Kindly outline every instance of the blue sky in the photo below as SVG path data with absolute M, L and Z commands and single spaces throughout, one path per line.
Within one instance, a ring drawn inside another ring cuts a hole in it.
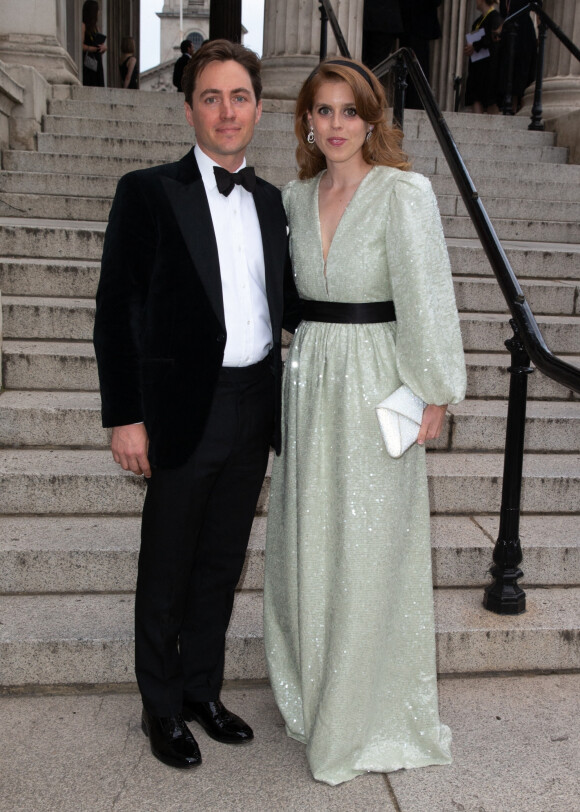
M 159 19 L 155 14 L 163 8 L 163 0 L 140 0 L 140 24 L 141 28 L 139 62 L 141 70 L 147 70 L 159 63 Z M 262 51 L 264 0 L 242 0 L 242 21 L 248 32 L 245 38 L 245 44 L 261 55 Z

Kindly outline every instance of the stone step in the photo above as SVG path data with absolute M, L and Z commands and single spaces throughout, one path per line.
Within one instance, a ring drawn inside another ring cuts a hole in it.
M 87 114 L 70 108 L 64 115 L 53 111 L 43 119 L 43 132 L 53 134 L 128 138 L 170 142 L 190 139 L 192 131 L 182 108 L 155 111 L 158 115 L 152 119 L 144 108 L 139 117 L 132 118 L 98 115 L 92 111 Z M 264 113 L 255 131 L 253 144 L 292 149 L 296 146 L 292 116 Z M 555 145 L 555 134 L 551 132 L 518 131 L 518 146 L 527 152 L 531 148 L 537 150 L 526 157 L 543 160 L 541 147 Z M 411 154 L 417 154 L 416 149 L 430 143 L 434 146 L 438 143 L 434 132 L 430 127 L 418 126 L 418 133 L 414 127 L 406 129 L 403 148 Z M 453 136 L 461 152 L 466 145 L 477 144 L 481 147 L 481 133 L 473 128 L 459 126 L 454 128 Z M 514 138 L 512 131 L 494 131 L 493 146 L 499 148 L 506 147 L 513 148 Z M 565 161 L 565 153 L 561 151 L 560 156 Z
M 84 595 L 4 596 L 0 598 L 0 613 L 4 620 L 0 632 L 0 645 L 4 654 L 0 666 L 0 681 L 5 686 L 134 683 L 133 630 L 133 595 Z M 261 596 L 255 593 L 238 593 L 226 641 L 225 679 L 263 679 L 265 672 L 261 618 Z
M 567 183 L 563 180 L 551 182 L 547 180 L 538 181 L 534 178 L 521 179 L 509 178 L 493 178 L 479 177 L 475 186 L 486 207 L 490 199 L 495 198 L 526 199 L 531 203 L 544 200 L 560 202 L 569 201 L 576 203 L 580 202 L 580 186 L 576 183 Z M 433 187 L 437 195 L 456 195 L 458 191 L 454 178 L 450 175 L 435 175 L 431 178 Z
M 514 272 L 521 279 L 534 278 L 548 280 L 580 280 L 580 244 L 502 240 L 502 245 Z M 460 238 L 446 237 L 453 273 L 462 276 L 481 276 L 494 278 L 492 269 L 478 238 Z
M 136 515 L 141 509 L 145 484 L 142 478 L 137 478 L 117 467 L 108 450 L 8 450 L 0 452 L 0 482 L 3 487 L 3 513 L 8 514 L 113 514 Z M 439 514 L 460 514 L 485 513 L 500 506 L 503 454 L 455 453 L 440 452 L 428 455 L 429 486 L 432 512 Z M 528 513 L 580 513 L 580 454 L 527 454 L 524 459 L 524 478 L 522 490 L 522 508 Z M 257 514 L 264 513 L 267 508 L 269 479 L 267 475 L 259 500 Z
M 54 596 L 0 596 L 0 612 L 3 618 L 0 639 L 5 656 L 0 667 L 0 679 L 5 686 L 114 684 L 133 683 L 133 600 L 131 595 L 96 595 Z M 499 616 L 485 610 L 481 604 L 481 591 L 474 589 L 441 589 L 435 591 L 435 606 L 438 672 L 443 674 L 508 672 L 544 670 L 570 670 L 578 668 L 577 639 L 580 632 L 580 588 L 548 588 L 527 591 L 527 612 L 519 616 Z M 263 679 L 267 677 L 263 646 L 262 603 L 260 594 L 238 593 L 226 643 L 225 679 Z
M 521 282 L 523 290 L 535 315 L 552 314 L 571 315 L 580 313 L 579 281 L 580 271 L 580 246 L 555 246 L 553 251 L 548 244 L 538 244 L 538 249 L 526 248 L 524 244 L 511 243 L 506 252 Z M 100 269 L 100 260 L 80 260 L 29 258 L 25 257 L 13 258 L 0 256 L 0 290 L 6 295 L 18 295 L 24 293 L 34 296 L 65 297 L 72 296 L 93 298 L 96 292 Z M 449 249 L 454 275 L 455 292 L 459 309 L 476 312 L 483 307 L 489 312 L 507 312 L 507 306 L 481 247 L 477 241 L 449 239 Z M 462 275 L 471 269 L 481 276 Z M 542 279 L 526 278 L 535 273 L 546 278 Z
M 164 93 L 166 104 L 158 106 L 129 103 L 116 103 L 80 101 L 69 99 L 49 101 L 48 112 L 49 116 L 67 117 L 97 120 L 130 122 L 161 123 L 185 121 L 184 114 L 184 98 Z M 262 116 L 256 129 L 264 130 L 293 131 L 294 114 L 275 110 L 275 105 L 264 103 Z
M 140 541 L 140 517 L 75 516 L 63 517 L 0 517 L 0 594 L 79 593 L 99 593 L 134 592 L 137 574 L 137 560 Z M 238 588 L 246 590 L 261 590 L 263 584 L 266 517 L 256 516 L 252 529 L 245 564 Z
M 95 309 L 94 299 L 78 298 L 51 298 L 28 296 L 2 296 L 3 335 L 7 338 L 13 338 L 61 340 L 92 340 Z
M 580 634 L 580 588 L 553 588 L 527 590 L 527 612 L 518 616 L 501 616 L 485 610 L 482 605 L 482 597 L 479 590 L 438 589 L 435 593 L 435 604 L 438 672 L 447 674 L 480 673 L 492 674 L 502 672 L 527 671 L 577 670 L 580 664 L 578 641 Z
M 66 297 L 73 296 L 95 298 L 100 271 L 100 261 L 60 260 L 45 260 L 22 257 L 15 259 L 0 256 L 0 291 L 6 295 L 16 295 L 24 293 L 33 296 Z
M 499 178 L 492 181 L 483 181 L 477 187 L 490 216 L 505 216 L 514 212 L 504 207 L 516 202 L 520 208 L 522 199 L 531 207 L 535 215 L 549 220 L 562 219 L 579 219 L 578 210 L 580 206 L 580 185 L 559 183 L 533 183 Z M 13 171 L 5 170 L 0 175 L 0 190 L 6 193 L 44 195 L 48 194 L 90 197 L 113 197 L 119 177 L 114 176 L 60 172 Z M 465 213 L 455 182 L 451 176 L 436 176 L 432 179 L 442 213 L 450 214 Z
M 30 390 L 57 390 L 94 391 L 98 390 L 98 379 L 96 363 L 92 344 L 87 342 L 37 342 L 4 340 L 2 356 L 3 368 L 2 378 L 5 389 Z
M 96 197 L 67 196 L 47 194 L 17 194 L 4 192 L 0 201 L 0 215 L 7 216 L 14 215 L 20 217 L 60 219 L 74 221 L 79 219 L 106 222 L 110 212 L 112 201 L 111 197 L 102 198 Z
M 5 338 L 14 339 L 61 341 L 65 340 L 92 341 L 95 305 L 93 299 L 48 298 L 44 297 L 5 295 L 2 300 L 3 332 Z M 507 314 L 463 312 L 460 316 L 464 347 L 467 351 L 492 352 L 502 352 L 505 341 L 512 333 Z M 546 342 L 554 353 L 580 353 L 580 316 L 570 315 L 538 315 L 538 324 Z
M 510 144 L 482 143 L 476 139 L 474 143 L 465 142 L 457 144 L 469 170 L 470 161 L 509 162 L 517 163 L 523 159 L 526 163 L 534 162 L 565 165 L 568 158 L 568 148 L 543 145 L 530 145 L 522 149 L 519 145 Z M 437 141 L 418 139 L 404 139 L 403 147 L 413 162 L 415 157 L 433 157 L 444 160 L 441 148 Z
M 577 224 L 580 219 L 580 201 L 572 201 L 536 200 L 511 196 L 502 197 L 496 196 L 482 197 L 482 201 L 486 211 L 492 219 L 500 218 L 532 220 L 561 221 Z M 467 210 L 460 195 L 438 195 L 439 208 L 442 215 L 458 215 L 462 217 L 468 217 Z
M 457 451 L 503 451 L 505 446 L 507 401 L 501 400 L 476 400 L 468 399 L 459 404 L 450 406 L 446 426 L 435 447 Z M 567 452 L 578 449 L 580 442 L 580 401 L 544 401 L 528 400 L 526 412 L 525 448 L 529 452 Z M 0 397 L 0 411 L 3 405 Z
M 29 193 L 23 194 L 4 192 L 0 201 L 0 216 L 8 217 L 49 218 L 75 221 L 79 219 L 106 222 L 108 218 L 112 201 L 111 197 L 93 197 L 45 195 Z M 567 242 L 580 242 L 580 225 L 577 219 L 568 222 L 532 219 L 534 212 L 530 212 L 529 219 L 524 216 L 526 211 L 526 201 L 511 201 L 499 200 L 496 208 L 493 201 L 486 208 L 500 240 L 513 240 Z M 472 237 L 476 235 L 475 228 L 465 213 L 461 216 L 448 216 L 443 212 L 443 225 L 446 236 L 455 238 Z M 443 209 L 459 209 L 460 215 L 463 208 L 463 203 L 452 198 L 444 202 Z M 544 201 L 544 205 L 530 206 L 540 217 L 543 213 L 551 216 L 551 211 L 541 211 L 552 204 Z M 513 217 L 502 218 L 501 214 L 509 212 L 509 202 L 513 202 Z
M 117 182 L 114 178 L 93 179 L 89 176 L 65 176 L 37 173 L 5 172 L 0 175 L 0 188 L 2 195 L 0 202 L 0 214 L 5 216 L 38 217 L 60 219 L 107 220 Z M 483 199 L 485 209 L 494 222 L 499 235 L 507 229 L 506 223 L 520 220 L 516 229 L 510 224 L 509 239 L 543 239 L 557 241 L 565 241 L 577 237 L 578 225 L 580 218 L 580 202 L 540 200 L 534 201 L 523 199 L 494 197 Z M 459 195 L 439 195 L 439 206 L 448 233 L 452 236 L 469 236 L 475 233 L 472 226 L 466 223 L 467 211 Z M 544 222 L 539 233 L 535 234 L 540 226 L 531 220 Z M 525 229 L 521 238 L 522 224 L 525 220 Z M 450 220 L 457 215 L 459 219 Z
M 5 150 L 2 154 L 2 168 L 11 171 L 101 175 L 119 177 L 126 172 L 181 158 L 187 149 L 165 148 L 159 156 L 151 154 L 148 143 L 144 151 L 142 143 L 137 154 L 130 157 L 105 154 L 99 149 L 95 154 L 62 155 L 20 150 Z M 580 179 L 580 166 L 506 161 L 484 161 L 471 159 L 466 162 L 476 186 L 480 181 L 509 180 L 517 184 L 533 178 L 535 183 L 551 183 L 550 189 L 559 184 L 565 184 L 575 189 L 574 197 L 577 201 L 577 187 L 568 181 Z M 253 148 L 251 144 L 248 150 L 248 163 L 253 164 L 260 175 L 270 182 L 281 187 L 296 177 L 296 173 L 293 150 L 264 149 Z M 436 179 L 440 177 L 447 181 L 451 181 L 449 166 L 443 158 L 418 156 L 413 162 L 413 169 Z
M 0 516 L 0 594 L 99 593 L 134 592 L 137 573 L 137 559 L 140 540 L 140 517 L 80 516 L 54 517 Z M 490 582 L 488 572 L 499 525 L 498 516 L 478 515 L 469 517 L 433 516 L 431 524 L 433 580 L 435 587 L 482 587 Z M 524 557 L 522 586 L 578 586 L 580 575 L 580 530 L 577 516 L 522 516 L 520 534 Z M 266 517 L 257 516 L 254 521 L 244 568 L 238 589 L 260 591 L 263 585 Z
M 526 241 L 568 243 L 580 243 L 580 222 L 565 222 L 540 220 L 491 217 L 493 226 L 500 241 Z M 456 216 L 452 217 L 442 215 L 443 228 L 446 238 L 467 238 L 476 237 L 476 229 L 469 217 Z
M 513 138 L 518 138 L 522 130 L 526 130 L 530 122 L 529 116 L 523 116 L 505 117 L 501 115 L 482 115 L 466 112 L 454 112 L 448 111 L 443 114 L 446 121 L 452 131 L 458 126 L 471 128 L 476 130 L 515 131 Z M 427 114 L 422 110 L 405 110 L 404 117 L 404 123 L 406 131 L 411 125 L 419 125 L 431 128 Z M 488 137 L 494 137 L 496 133 L 490 133 Z
M 160 162 L 179 159 L 193 144 L 192 131 L 177 131 L 171 140 L 89 135 L 63 135 L 40 132 L 36 138 L 39 153 L 90 155 L 96 154 L 123 157 L 138 157 L 145 147 L 150 158 L 154 157 Z M 464 144 L 460 150 L 469 170 L 471 161 L 476 165 L 483 162 L 516 163 L 522 158 L 521 149 L 516 146 Z M 248 151 L 248 158 L 259 165 L 286 166 L 294 164 L 293 143 L 289 135 L 287 147 L 279 148 L 273 134 L 262 145 L 257 140 Z M 567 158 L 567 149 L 561 147 L 540 146 L 526 148 L 526 163 L 556 164 L 565 165 Z M 408 143 L 406 148 L 411 158 L 427 158 L 443 160 L 439 145 L 428 141 L 415 140 Z
M 87 260 L 101 260 L 106 223 L 93 221 L 69 221 L 50 219 L 16 218 L 0 217 L 0 255 L 10 257 L 22 257 L 43 259 L 48 257 L 58 259 L 72 260 L 76 259 Z
M 8 390 L 0 394 L 0 447 L 37 447 L 105 448 L 109 446 L 110 439 L 108 431 L 101 426 L 101 406 L 99 392 L 65 391 L 20 391 Z
M 21 341 L 5 340 L 3 347 L 3 383 L 8 390 L 58 390 L 95 391 L 98 387 L 96 363 L 92 346 L 89 342 L 77 342 Z M 506 398 L 509 390 L 509 378 L 508 369 L 510 358 L 507 352 L 499 353 L 466 353 L 467 373 L 467 396 L 471 398 Z M 533 399 L 568 400 L 572 397 L 570 391 L 541 374 L 534 374 L 529 378 L 528 389 L 529 397 Z M 566 361 L 580 367 L 580 356 L 565 356 Z
M 512 337 L 513 333 L 509 323 L 508 315 L 492 313 L 471 313 L 461 312 L 460 317 L 461 329 L 464 347 L 465 351 L 486 352 L 502 352 L 505 340 Z M 580 353 L 580 316 L 541 315 L 536 318 L 537 322 L 546 343 L 552 352 L 558 355 Z
M 47 134 L 69 136 L 77 136 L 107 139 L 114 138 L 137 140 L 144 142 L 185 143 L 193 143 L 195 135 L 194 131 L 188 123 L 182 109 L 167 115 L 163 121 L 105 119 L 68 116 L 44 116 L 42 132 Z M 252 142 L 255 146 L 274 147 L 294 151 L 296 147 L 296 140 L 293 130 L 292 121 L 288 118 L 288 126 L 283 129 L 275 126 L 276 122 L 266 117 L 260 121 L 255 130 Z
M 542 314 L 559 315 L 580 315 L 580 283 L 573 281 L 531 279 L 522 281 L 521 286 L 525 296 L 535 316 Z M 483 309 L 489 313 L 507 313 L 508 309 L 500 288 L 495 278 L 467 277 L 454 277 L 454 284 L 457 306 L 460 311 L 478 312 Z
M 510 356 L 506 353 L 483 353 L 471 352 L 466 354 L 467 380 L 467 397 L 472 399 L 497 398 L 504 400 L 508 396 L 510 383 L 508 369 L 510 362 Z M 534 372 L 528 379 L 528 398 L 539 400 L 567 400 L 579 397 L 566 388 L 540 373 Z M 568 363 L 580 368 L 580 356 L 561 356 Z
M 109 444 L 109 433 L 101 427 L 100 399 L 97 392 L 7 390 L 0 395 L 0 447 L 107 448 Z M 467 451 L 502 452 L 505 444 L 507 401 L 466 400 L 461 404 L 450 406 L 443 432 L 438 440 L 428 444 L 429 448 L 452 451 Z M 525 447 L 528 452 L 567 452 L 578 447 L 580 432 L 580 401 L 539 401 L 529 400 L 527 406 Z

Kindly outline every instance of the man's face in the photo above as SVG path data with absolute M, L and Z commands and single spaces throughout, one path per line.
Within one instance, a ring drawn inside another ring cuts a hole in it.
M 256 102 L 249 73 L 243 66 L 232 60 L 222 62 L 210 62 L 197 77 L 191 105 L 185 101 L 185 110 L 187 121 L 195 130 L 197 142 L 201 149 L 217 163 L 230 171 L 235 171 L 242 163 L 246 148 L 252 138 L 255 125 L 260 119 L 262 108 L 261 102 Z

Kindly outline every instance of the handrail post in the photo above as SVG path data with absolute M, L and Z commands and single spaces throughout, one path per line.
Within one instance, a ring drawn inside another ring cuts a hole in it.
M 405 60 L 403 56 L 399 56 L 396 62 L 395 71 L 395 85 L 393 107 L 393 123 L 403 132 L 404 124 L 404 112 L 406 88 L 408 87 L 407 80 L 407 75 L 408 71 L 406 65 Z
M 327 38 L 328 16 L 324 5 L 321 1 L 319 5 L 321 20 L 320 43 L 320 59 L 321 63 L 326 57 L 327 53 Z
M 521 614 L 526 609 L 526 595 L 516 582 L 524 575 L 519 566 L 522 561 L 522 553 L 519 535 L 519 526 L 525 430 L 527 389 L 528 375 L 534 371 L 530 366 L 530 359 L 521 341 L 518 326 L 513 318 L 510 323 L 515 335 L 504 343 L 511 355 L 510 384 L 504 459 L 502 497 L 499 532 L 493 555 L 493 565 L 490 571 L 495 582 L 485 588 L 483 604 L 485 608 L 498 614 L 510 615 Z
M 531 114 L 531 122 L 528 127 L 529 130 L 543 131 L 545 127 L 542 117 L 542 101 L 543 79 L 545 44 L 547 37 L 547 25 L 542 19 L 539 24 L 538 35 L 538 47 L 536 71 L 536 79 L 534 93 L 534 99 Z
M 506 33 L 508 40 L 508 50 L 507 71 L 506 76 L 507 78 L 503 103 L 503 115 L 514 115 L 513 102 L 513 79 L 515 63 L 515 54 L 518 29 L 518 22 L 513 20 Z

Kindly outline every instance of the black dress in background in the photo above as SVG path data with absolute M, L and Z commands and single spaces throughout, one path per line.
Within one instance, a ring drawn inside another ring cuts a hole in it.
M 138 64 L 136 63 L 133 70 L 129 83 L 126 89 L 138 89 Z M 129 56 L 120 64 L 120 71 L 122 86 L 124 86 L 125 79 L 128 71 L 128 61 L 133 57 Z
M 484 15 L 480 15 L 474 22 L 471 30 L 475 31 L 483 27 L 485 33 L 483 37 L 473 45 L 476 52 L 484 48 L 490 51 L 489 57 L 473 62 L 469 59 L 465 98 L 466 107 L 472 105 L 476 102 L 480 102 L 486 108 L 497 103 L 497 90 L 499 66 L 499 43 L 493 40 L 492 32 L 497 31 L 502 23 L 502 16 L 493 9 L 484 19 Z
M 99 52 L 83 52 L 83 85 L 90 86 L 104 87 L 104 71 L 102 61 L 102 54 Z M 97 31 L 90 33 L 85 30 L 84 45 L 95 47 L 103 41 L 103 36 Z M 97 70 L 90 70 L 85 64 L 85 57 L 87 53 L 97 61 Z
M 511 92 L 513 97 L 517 100 L 517 107 L 521 107 L 521 99 L 525 90 L 535 80 L 535 75 L 537 48 L 537 41 L 535 28 L 529 13 L 525 13 L 512 23 L 504 24 L 500 43 L 499 58 L 498 106 L 502 107 L 508 83 L 509 53 L 509 33 L 517 24 L 517 38 L 515 44 L 515 53 Z M 527 0 L 500 0 L 500 14 L 504 19 L 527 5 Z

